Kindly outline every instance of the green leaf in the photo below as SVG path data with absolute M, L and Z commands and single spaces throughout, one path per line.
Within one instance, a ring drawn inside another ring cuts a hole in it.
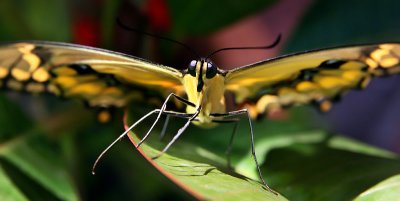
M 236 173 L 227 167 L 225 159 L 217 154 L 212 150 L 204 148 L 205 144 L 214 145 L 213 140 L 207 140 L 204 136 L 204 130 L 190 128 L 186 135 L 203 135 L 203 140 L 196 140 L 197 143 L 181 140 L 175 143 L 166 153 L 156 160 L 150 159 L 156 156 L 165 144 L 159 141 L 157 136 L 153 136 L 142 145 L 139 150 L 147 160 L 166 176 L 176 184 L 196 198 L 200 200 L 227 200 L 231 201 L 238 200 L 263 200 L 274 201 L 287 199 L 280 195 L 276 195 L 264 188 L 263 185 L 256 181 Z M 138 142 L 138 138 L 133 132 L 129 136 L 134 145 Z M 214 134 L 223 134 L 223 130 L 219 129 Z M 221 151 L 221 145 L 217 148 Z M 177 126 L 169 125 L 175 127 Z
M 12 196 L 10 200 L 22 200 L 26 198 L 33 200 L 79 200 L 78 195 L 68 171 L 68 167 L 62 157 L 63 153 L 57 140 L 46 137 L 38 124 L 34 124 L 29 118 L 25 116 L 20 107 L 0 94 L 0 127 L 0 159 L 1 177 L 5 178 L 2 184 L 6 187 L 0 189 L 0 197 Z
M 326 135 L 324 139 L 319 142 L 311 143 L 297 143 L 287 147 L 274 150 L 270 154 L 267 162 L 263 169 L 271 175 L 270 181 L 272 186 L 276 187 L 278 191 L 290 198 L 298 200 L 349 200 L 355 197 L 370 187 L 390 176 L 398 174 L 400 169 L 400 163 L 399 159 L 391 154 L 382 157 L 382 150 L 377 150 L 373 155 L 371 151 L 365 152 L 361 150 L 368 150 L 368 148 L 357 151 L 352 150 L 352 147 L 363 146 L 362 144 L 356 142 L 352 142 L 348 139 L 342 137 Z M 351 146 L 350 150 L 335 146 L 335 141 L 341 141 Z
M 5 200 L 5 201 L 9 200 L 18 201 L 27 201 L 30 199 L 27 199 L 19 189 L 13 184 L 11 180 L 4 171 L 2 167 L 0 165 L 0 200 Z
M 304 113 L 309 111 L 293 110 L 291 121 L 259 121 L 254 124 L 256 147 L 256 151 L 264 177 L 269 185 L 275 190 L 283 195 L 276 197 L 271 193 L 260 188 L 260 184 L 253 181 L 258 179 L 254 161 L 251 157 L 248 125 L 245 120 L 240 124 L 232 155 L 234 171 L 227 168 L 226 159 L 224 153 L 233 125 L 222 125 L 210 130 L 200 129 L 193 126 L 189 127 L 181 138 L 162 156 L 154 160 L 150 159 L 158 154 L 169 140 L 161 143 L 156 135 L 160 131 L 154 131 L 153 135 L 140 148 L 141 152 L 157 169 L 182 188 L 198 198 L 213 200 L 278 200 L 287 198 L 291 200 L 348 200 L 352 199 L 372 186 L 387 178 L 400 173 L 400 160 L 395 154 L 337 135 L 331 135 L 319 130 L 313 129 L 306 122 L 299 120 Z M 175 119 L 170 125 L 169 133 L 174 134 L 184 122 Z M 146 132 L 146 125 L 134 132 L 142 134 Z M 138 141 L 138 135 L 132 134 L 131 139 L 135 145 Z
M 399 192 L 400 186 L 400 175 L 396 175 L 389 178 L 383 181 L 364 192 L 358 196 L 355 200 L 356 201 L 362 201 L 381 200 L 395 200 L 399 198 L 400 196 L 400 190 Z
M 1 146 L 0 155 L 3 160 L 2 165 L 7 165 L 9 175 L 12 175 L 17 183 L 15 187 L 19 188 L 31 198 L 47 199 L 53 197 L 63 200 L 78 200 L 77 194 L 72 181 L 68 174 L 68 172 L 65 165 L 60 157 L 60 151 L 56 145 L 38 133 L 33 132 L 22 135 L 6 142 L 3 142 Z M 32 182 L 32 185 L 26 185 L 24 181 L 25 179 Z M 35 185 L 43 189 L 37 189 L 37 192 L 30 189 L 36 189 L 32 186 Z

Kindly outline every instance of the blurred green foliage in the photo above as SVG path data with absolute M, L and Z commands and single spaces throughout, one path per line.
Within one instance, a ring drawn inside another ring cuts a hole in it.
M 366 44 L 384 42 L 399 42 L 400 27 L 397 25 L 400 18 L 400 14 L 397 9 L 400 3 L 394 0 L 370 0 L 361 2 L 356 0 L 337 0 L 335 1 L 317 1 L 308 8 L 308 12 L 303 17 L 298 25 L 296 30 L 291 35 L 290 39 L 283 52 L 294 52 L 320 48 L 344 45 Z
M 219 29 L 222 27 L 229 25 L 240 19 L 252 14 L 259 12 L 276 2 L 276 0 L 254 0 L 250 3 L 239 1 L 222 0 L 220 1 L 211 1 L 195 0 L 184 2 L 177 0 L 168 0 L 168 5 L 170 6 L 171 16 L 173 23 L 171 33 L 178 38 L 185 36 L 200 36 L 208 34 Z

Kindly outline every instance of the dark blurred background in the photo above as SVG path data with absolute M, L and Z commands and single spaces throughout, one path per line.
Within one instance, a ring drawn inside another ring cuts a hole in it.
M 220 68 L 229 69 L 287 53 L 334 46 L 391 41 L 400 41 L 400 23 L 399 1 L 391 0 L 374 0 L 366 1 L 348 0 L 324 1 L 300 0 L 296 1 L 284 0 L 224 1 L 198 0 L 189 1 L 167 0 L 86 0 L 2 0 L 0 4 L 0 41 L 33 40 L 44 40 L 69 42 L 115 50 L 181 69 L 185 68 L 193 56 L 179 45 L 120 28 L 115 22 L 118 17 L 128 26 L 184 42 L 204 56 L 216 49 L 233 46 L 250 46 L 270 44 L 280 32 L 284 37 L 278 47 L 272 50 L 250 51 L 233 51 L 216 54 L 213 59 Z M 56 145 L 55 154 L 44 151 L 44 155 L 61 164 L 68 174 L 65 178 L 70 179 L 72 187 L 68 187 L 72 195 L 58 195 L 40 185 L 44 182 L 51 186 L 51 181 L 43 181 L 31 176 L 30 170 L 13 156 L 4 156 L 0 161 L 4 172 L 24 182 L 17 183 L 27 197 L 36 199 L 105 200 L 115 199 L 122 200 L 186 200 L 193 199 L 169 181 L 152 167 L 137 153 L 132 145 L 123 140 L 108 155 L 100 165 L 96 176 L 90 175 L 90 168 L 98 153 L 122 131 L 121 112 L 117 111 L 113 121 L 105 125 L 96 122 L 96 113 L 88 109 L 84 110 L 82 104 L 76 101 L 64 100 L 49 96 L 33 96 L 11 92 L 1 93 L 1 128 L 0 139 L 6 144 L 24 137 L 17 137 L 33 130 L 47 135 L 46 139 L 39 138 L 51 147 Z M 395 152 L 400 152 L 400 123 L 399 125 L 400 104 L 399 75 L 381 79 L 376 79 L 363 91 L 351 91 L 325 115 L 310 109 L 317 126 L 326 127 L 334 133 L 344 134 Z M 29 156 L 30 141 L 20 156 Z M 31 157 L 33 161 L 40 162 L 40 154 Z M 304 118 L 311 118 L 306 113 Z

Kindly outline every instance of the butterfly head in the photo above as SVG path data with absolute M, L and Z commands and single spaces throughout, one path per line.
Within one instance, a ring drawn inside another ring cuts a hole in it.
M 212 61 L 204 59 L 199 59 L 201 60 L 192 60 L 189 65 L 187 71 L 191 76 L 196 78 L 197 80 L 197 92 L 199 92 L 203 89 L 204 85 L 204 83 L 208 80 L 213 78 L 217 75 L 218 71 L 217 67 Z

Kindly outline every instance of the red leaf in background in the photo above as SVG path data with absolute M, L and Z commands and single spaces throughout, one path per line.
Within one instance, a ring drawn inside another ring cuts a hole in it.
M 163 31 L 167 31 L 170 27 L 171 22 L 170 20 L 170 16 L 167 4 L 166 4 L 165 0 L 148 0 L 146 5 L 145 6 L 145 12 L 149 18 L 150 24 L 154 29 Z
M 82 16 L 77 18 L 76 18 L 73 24 L 73 42 L 76 43 L 84 45 L 93 46 L 98 46 L 100 37 L 99 36 L 99 29 L 98 22 L 96 21 L 91 17 L 86 16 Z

